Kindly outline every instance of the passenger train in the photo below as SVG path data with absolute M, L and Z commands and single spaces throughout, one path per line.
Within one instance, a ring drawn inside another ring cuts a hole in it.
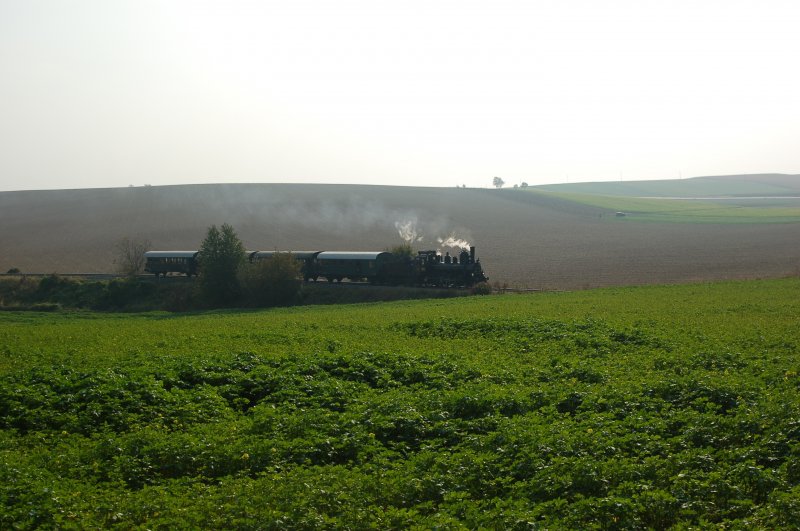
M 410 285 L 452 287 L 469 287 L 487 280 L 473 246 L 468 250 L 462 250 L 457 256 L 443 255 L 434 250 L 422 251 L 412 257 L 384 251 L 366 252 L 340 251 L 246 251 L 246 261 L 253 263 L 271 258 L 277 253 L 287 253 L 300 262 L 300 271 L 305 281 L 317 281 L 323 278 L 329 282 L 341 282 L 346 279 L 352 282 L 364 281 L 376 284 Z M 184 274 L 190 277 L 198 275 L 200 271 L 199 251 L 150 251 L 145 254 L 145 271 L 162 277 L 170 273 Z

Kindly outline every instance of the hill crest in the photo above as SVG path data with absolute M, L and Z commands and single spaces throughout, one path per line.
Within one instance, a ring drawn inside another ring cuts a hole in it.
M 88 273 L 113 271 L 113 246 L 120 238 L 140 236 L 151 240 L 153 249 L 197 249 L 209 225 L 231 223 L 249 249 L 383 250 L 401 242 L 400 227 L 410 227 L 415 249 L 437 248 L 437 239 L 452 236 L 473 243 L 490 280 L 541 289 L 576 289 L 600 286 L 665 283 L 732 278 L 770 277 L 797 274 L 800 264 L 800 248 L 796 244 L 797 224 L 750 226 L 640 224 L 620 222 L 604 209 L 575 203 L 542 192 L 505 189 L 416 188 L 346 185 L 259 184 L 220 184 L 74 190 L 0 192 L 0 272 L 15 268 L 28 273 Z

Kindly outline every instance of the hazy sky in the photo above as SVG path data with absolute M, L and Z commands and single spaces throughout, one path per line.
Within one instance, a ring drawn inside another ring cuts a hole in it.
M 0 190 L 152 185 L 209 182 L 301 182 L 455 186 L 490 186 L 493 175 L 502 177 L 508 184 L 653 178 L 763 172 L 800 173 L 800 1 L 726 0 L 380 1 L 0 0 Z

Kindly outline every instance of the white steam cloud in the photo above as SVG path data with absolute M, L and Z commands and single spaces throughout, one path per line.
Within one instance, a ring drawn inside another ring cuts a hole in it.
M 393 223 L 401 239 L 407 244 L 411 244 L 425 241 L 425 237 L 420 226 L 421 224 L 416 216 L 407 216 Z M 450 233 L 445 237 L 435 237 L 431 240 L 438 243 L 437 250 L 450 249 L 468 250 L 472 244 L 468 240 L 458 237 L 453 231 L 446 231 Z M 429 225 L 430 232 L 439 233 L 445 232 L 442 228 L 440 223 Z
M 439 244 L 439 249 L 446 248 L 455 248 L 463 250 L 468 250 L 471 246 L 470 242 L 466 240 L 457 237 L 452 233 L 446 238 L 437 238 L 436 240 Z
M 419 232 L 417 228 L 417 222 L 416 218 L 412 218 L 401 221 L 396 221 L 394 225 L 398 232 L 400 237 L 407 243 L 410 244 L 423 241 L 423 237 Z

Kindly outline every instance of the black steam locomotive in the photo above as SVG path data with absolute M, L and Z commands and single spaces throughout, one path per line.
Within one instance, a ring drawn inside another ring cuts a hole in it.
M 346 279 L 353 282 L 365 281 L 375 284 L 430 286 L 451 287 L 469 287 L 489 279 L 484 275 L 480 262 L 475 255 L 475 247 L 470 247 L 470 251 L 462 250 L 457 256 L 443 255 L 434 250 L 421 251 L 415 256 L 398 255 L 390 252 L 287 251 L 248 251 L 246 257 L 251 262 L 269 259 L 277 253 L 289 253 L 301 263 L 301 273 L 305 281 L 317 281 L 323 278 L 329 282 L 340 282 Z M 146 262 L 145 272 L 166 276 L 169 272 L 190 276 L 199 274 L 198 251 L 153 251 L 145 253 Z

